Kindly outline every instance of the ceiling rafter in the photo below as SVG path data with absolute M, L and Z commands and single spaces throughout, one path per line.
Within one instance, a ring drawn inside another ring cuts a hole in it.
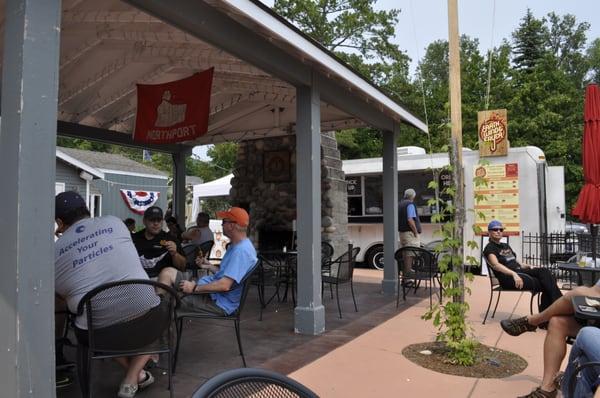
M 91 23 L 102 24 L 132 24 L 140 23 L 147 24 L 149 23 L 164 24 L 162 21 L 148 14 L 141 11 L 79 11 L 65 10 L 62 14 L 62 24 L 87 24 Z
M 136 91 L 136 83 L 131 83 L 124 88 L 107 96 L 102 98 L 102 101 L 96 102 L 87 108 L 81 111 L 80 114 L 83 118 L 77 121 L 85 123 L 85 118 L 90 117 L 123 99 L 135 93 Z M 175 67 L 171 64 L 164 64 L 166 65 L 161 65 L 152 71 L 144 75 L 137 80 L 138 83 L 145 84 L 152 83 L 154 80 L 171 71 Z

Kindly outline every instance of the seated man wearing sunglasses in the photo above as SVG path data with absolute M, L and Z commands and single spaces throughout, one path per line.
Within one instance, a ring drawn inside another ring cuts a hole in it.
M 548 307 L 562 295 L 551 272 L 545 268 L 533 268 L 527 265 L 517 262 L 515 253 L 507 243 L 501 242 L 504 229 L 500 221 L 494 220 L 488 224 L 489 241 L 484 250 L 484 255 L 487 263 L 492 269 L 502 288 L 508 289 L 529 290 L 541 291 L 541 299 L 539 309 L 540 312 Z

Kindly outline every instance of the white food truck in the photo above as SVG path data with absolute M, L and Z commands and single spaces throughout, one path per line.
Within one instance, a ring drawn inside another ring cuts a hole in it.
M 509 165 L 515 170 L 510 218 L 507 213 L 500 210 L 493 214 L 505 223 L 511 223 L 515 231 L 524 231 L 528 233 L 565 232 L 565 208 L 564 171 L 562 166 L 548 166 L 543 151 L 536 147 L 511 148 L 507 156 L 485 158 L 490 165 Z M 348 239 L 356 246 L 361 248 L 356 260 L 375 268 L 381 269 L 383 265 L 383 233 L 382 158 L 343 160 L 343 170 L 346 176 L 348 199 Z M 415 199 L 422 227 L 421 240 L 423 244 L 439 239 L 435 233 L 441 226 L 431 222 L 431 216 L 437 208 L 427 205 L 428 200 L 435 197 L 435 191 L 427 187 L 434 177 L 432 170 L 444 168 L 449 162 L 447 153 L 426 154 L 422 147 L 399 147 L 398 152 L 398 197 L 400 201 L 405 189 L 412 188 L 418 193 Z M 211 182 L 194 186 L 193 215 L 198 213 L 202 198 L 213 197 L 225 197 L 229 195 L 231 175 Z M 463 149 L 463 159 L 465 178 L 466 210 L 474 208 L 473 178 L 475 169 L 480 162 L 478 151 Z M 467 210 L 465 240 L 474 240 L 480 244 L 487 243 L 483 238 L 474 236 L 471 226 L 474 222 L 474 213 Z M 521 256 L 521 233 L 510 237 L 511 247 Z M 480 256 L 478 251 L 464 254 Z
M 515 171 L 512 198 L 514 204 L 510 209 L 511 213 L 501 210 L 491 210 L 495 218 L 499 218 L 505 223 L 511 223 L 514 231 L 530 233 L 555 232 L 565 232 L 565 210 L 564 171 L 562 166 L 548 166 L 543 152 L 536 147 L 511 148 L 507 156 L 485 158 L 490 165 L 511 165 Z M 383 265 L 382 182 L 382 158 L 344 160 L 343 167 L 348 185 L 348 224 L 349 238 L 354 245 L 361 248 L 356 261 L 363 261 L 372 267 L 381 269 Z M 432 170 L 442 168 L 450 163 L 447 153 L 426 154 L 423 148 L 415 147 L 399 147 L 398 152 L 398 197 L 400 201 L 406 188 L 414 188 L 417 194 L 415 200 L 422 227 L 421 242 L 424 244 L 441 238 L 434 232 L 440 230 L 440 225 L 431 222 L 431 216 L 436 212 L 436 208 L 428 205 L 428 200 L 435 197 L 436 192 L 427 185 L 435 178 Z M 473 173 L 480 161 L 478 151 L 463 149 L 463 158 L 465 181 L 465 209 L 474 209 Z M 487 243 L 480 236 L 475 237 L 471 227 L 474 223 L 474 212 L 468 210 L 465 226 L 465 240 L 475 240 L 479 245 Z M 521 244 L 521 233 L 510 236 L 510 244 L 520 258 Z M 481 253 L 477 252 L 464 253 L 478 258 Z M 493 187 L 489 196 L 494 197 Z M 449 174 L 442 174 L 442 179 Z

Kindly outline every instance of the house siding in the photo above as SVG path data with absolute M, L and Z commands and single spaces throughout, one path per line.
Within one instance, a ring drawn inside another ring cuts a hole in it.
M 135 213 L 128 208 L 120 193 L 120 189 L 126 189 L 140 191 L 156 191 L 160 192 L 156 205 L 166 211 L 167 203 L 167 181 L 166 179 L 105 173 L 105 180 L 95 180 L 91 182 L 92 190 L 102 194 L 102 215 L 113 215 L 122 219 L 129 218 L 135 219 L 138 229 L 142 224 L 142 216 Z
M 61 160 L 57 159 L 56 162 L 56 182 L 65 183 L 65 190 L 78 192 L 84 198 L 86 194 L 86 182 L 79 175 L 79 170 Z

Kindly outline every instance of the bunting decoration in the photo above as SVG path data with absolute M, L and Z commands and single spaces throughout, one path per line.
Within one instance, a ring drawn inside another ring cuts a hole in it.
M 138 191 L 122 189 L 121 188 L 120 193 L 123 199 L 127 205 L 129 209 L 138 214 L 142 215 L 146 209 L 154 205 L 157 201 L 161 192 L 155 191 Z

